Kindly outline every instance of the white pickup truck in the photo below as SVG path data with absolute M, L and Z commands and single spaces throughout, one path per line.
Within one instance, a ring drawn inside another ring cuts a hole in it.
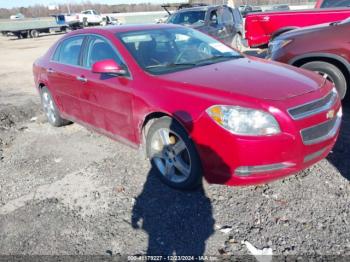
M 101 24 L 103 20 L 103 16 L 98 12 L 94 10 L 85 10 L 78 14 L 80 22 L 83 23 L 83 26 L 95 25 L 99 25 Z

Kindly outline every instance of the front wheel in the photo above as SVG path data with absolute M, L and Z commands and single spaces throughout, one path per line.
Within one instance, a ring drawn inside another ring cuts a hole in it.
M 49 123 L 54 126 L 58 127 L 66 125 L 70 123 L 68 120 L 61 118 L 60 114 L 53 99 L 51 94 L 47 88 L 43 87 L 41 90 L 41 98 L 42 106 L 47 118 Z
M 160 179 L 166 184 L 174 188 L 187 190 L 196 188 L 201 184 L 202 172 L 200 160 L 194 144 L 183 127 L 177 122 L 169 117 L 163 117 L 158 119 L 153 123 L 148 132 L 146 138 L 146 147 L 147 155 L 149 158 Z
M 334 65 L 326 62 L 320 61 L 313 61 L 315 62 L 310 62 L 303 65 L 301 67 L 315 72 L 319 74 L 334 84 L 338 92 L 340 98 L 342 99 L 345 97 L 347 89 L 347 83 L 346 79 L 344 75 L 340 69 Z

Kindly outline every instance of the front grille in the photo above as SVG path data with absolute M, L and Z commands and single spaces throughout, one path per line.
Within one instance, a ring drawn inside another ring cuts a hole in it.
M 322 123 L 302 130 L 301 133 L 302 138 L 303 142 L 305 145 L 309 145 L 321 142 L 326 140 L 336 135 L 337 132 L 340 125 L 341 120 L 341 116 L 338 112 L 338 115 L 332 119 Z
M 327 110 L 332 107 L 332 106 L 335 102 L 337 97 L 337 92 L 334 87 L 331 92 L 324 97 L 306 104 L 301 105 L 293 108 L 288 109 L 288 112 L 293 119 L 296 120 L 302 119 L 319 113 Z

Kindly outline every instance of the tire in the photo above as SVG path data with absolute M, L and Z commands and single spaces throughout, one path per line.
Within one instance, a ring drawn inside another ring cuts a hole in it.
M 28 32 L 24 32 L 26 33 L 20 33 L 20 37 L 21 39 L 25 39 L 28 38 Z
M 30 36 L 33 38 L 35 38 L 39 37 L 39 32 L 38 31 L 34 29 L 35 30 L 31 30 L 30 32 Z
M 88 27 L 89 25 L 87 18 L 83 18 L 83 27 Z
M 42 106 L 49 123 L 54 126 L 57 127 L 63 126 L 68 124 L 72 122 L 65 119 L 61 118 L 60 114 L 56 105 L 49 90 L 45 87 L 44 86 L 41 90 L 41 100 Z
M 315 62 L 310 62 L 303 65 L 301 67 L 315 72 L 318 73 L 332 82 L 333 82 L 338 92 L 340 99 L 344 99 L 347 89 L 347 83 L 346 79 L 344 75 L 340 69 L 334 65 L 326 62 L 318 61 L 313 61 Z
M 231 46 L 239 51 L 243 51 L 246 47 L 243 42 L 244 41 L 241 35 L 237 33 L 234 37 L 232 41 Z
M 62 32 L 67 33 L 71 32 L 72 30 L 72 28 L 70 27 L 65 27 L 61 29 Z
M 154 121 L 146 135 L 146 152 L 148 157 L 151 161 L 153 168 L 156 172 L 158 177 L 166 184 L 173 188 L 184 190 L 192 190 L 201 185 L 202 179 L 202 171 L 200 159 L 193 142 L 189 137 L 185 129 L 177 122 L 169 117 L 162 117 Z

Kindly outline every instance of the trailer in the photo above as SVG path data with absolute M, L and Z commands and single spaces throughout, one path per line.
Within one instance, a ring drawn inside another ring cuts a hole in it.
M 36 38 L 42 33 L 65 32 L 71 28 L 69 24 L 64 21 L 64 17 L 57 15 L 51 17 L 45 18 L 27 18 L 19 20 L 14 21 L 9 20 L 0 22 L 0 32 L 5 36 L 9 35 L 13 35 L 18 37 L 19 39 L 24 38 Z

